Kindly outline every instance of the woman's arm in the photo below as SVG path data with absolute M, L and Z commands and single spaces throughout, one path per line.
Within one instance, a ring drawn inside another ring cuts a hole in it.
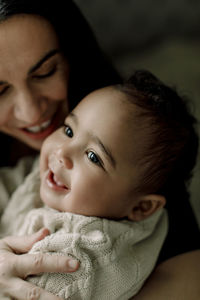
M 196 250 L 176 256 L 160 264 L 155 270 L 149 278 L 139 293 L 131 299 L 138 300 L 153 300 L 157 299 L 168 300 L 172 299 L 177 300 L 196 300 L 200 299 L 200 286 L 199 282 L 200 276 L 200 250 Z
M 41 255 L 26 254 L 26 252 L 30 250 L 34 243 L 44 238 L 49 233 L 47 229 L 43 229 L 38 232 L 30 236 L 22 237 L 7 237 L 1 240 L 0 241 L 0 290 L 3 295 L 20 300 L 38 299 L 43 300 L 59 300 L 61 299 L 23 280 L 29 275 L 33 275 L 43 272 L 61 272 L 63 273 L 76 271 L 79 266 L 78 262 L 68 257 L 60 256 L 54 257 L 54 259 L 49 255 L 39 254 Z

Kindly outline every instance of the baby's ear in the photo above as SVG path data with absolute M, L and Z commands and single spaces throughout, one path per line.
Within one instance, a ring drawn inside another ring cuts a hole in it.
M 144 196 L 138 200 L 136 204 L 134 204 L 130 213 L 128 216 L 128 219 L 134 221 L 140 221 L 148 217 L 154 213 L 159 209 L 165 206 L 166 200 L 164 196 L 155 194 L 151 194 L 149 195 Z

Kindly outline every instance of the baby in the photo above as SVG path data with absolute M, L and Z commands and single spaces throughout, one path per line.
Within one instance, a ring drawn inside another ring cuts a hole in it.
M 10 199 L 1 219 L 1 236 L 12 234 L 30 234 L 46 226 L 51 234 L 33 246 L 31 253 L 44 252 L 51 254 L 70 255 L 80 261 L 80 267 L 77 272 L 69 274 L 45 274 L 26 278 L 30 281 L 65 299 L 128 299 L 138 292 L 154 267 L 167 232 L 167 216 L 164 208 L 167 192 L 178 176 L 187 179 L 191 170 L 185 163 L 190 149 L 195 148 L 196 135 L 193 127 L 195 119 L 189 113 L 183 100 L 172 90 L 147 71 L 137 71 L 125 84 L 106 87 L 93 92 L 83 99 L 71 113 L 66 117 L 64 125 L 47 138 L 43 145 L 40 158 L 40 172 L 37 159 L 32 166 L 29 158 L 19 164 L 16 172 L 21 175 L 16 180 L 15 171 L 6 169 L 0 174 L 7 178 L 7 183 L 1 182 L 2 195 Z M 17 186 L 31 168 L 32 172 L 14 192 L 12 175 Z

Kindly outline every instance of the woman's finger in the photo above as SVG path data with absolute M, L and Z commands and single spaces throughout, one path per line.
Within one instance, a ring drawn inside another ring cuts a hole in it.
M 9 236 L 3 239 L 1 244 L 1 241 L 0 244 L 0 250 L 4 250 L 4 248 L 7 252 L 8 250 L 17 253 L 25 253 L 29 251 L 36 242 L 41 240 L 46 236 L 49 234 L 49 230 L 46 228 L 42 228 L 42 229 L 35 233 L 31 235 L 23 236 Z
M 14 263 L 14 269 L 16 272 L 16 276 L 18 277 L 25 278 L 29 275 L 33 275 L 41 273 L 52 272 L 56 273 L 57 272 L 65 273 L 68 272 L 73 272 L 77 270 L 79 266 L 79 262 L 76 260 L 72 258 L 66 256 L 56 255 L 51 255 L 42 253 L 38 253 L 36 254 L 30 254 L 16 255 L 16 256 L 13 263 Z
M 12 297 L 12 299 L 41 300 L 61 300 L 57 297 L 40 288 L 33 285 L 23 280 L 29 275 L 34 275 L 45 272 L 61 272 L 63 273 L 76 271 L 79 267 L 79 263 L 78 261 L 66 256 L 56 255 L 51 255 L 42 253 L 34 254 L 15 254 L 18 253 L 24 253 L 30 249 L 34 243 L 44 238 L 50 232 L 44 228 L 35 234 L 30 236 L 22 237 L 13 237 L 11 236 L 0 240 L 0 290 L 4 295 L 8 295 Z
M 16 278 L 11 280 L 9 290 L 9 295 L 17 300 L 62 300 L 62 298 L 60 298 L 40 288 L 35 286 L 30 283 L 24 281 L 18 278 Z

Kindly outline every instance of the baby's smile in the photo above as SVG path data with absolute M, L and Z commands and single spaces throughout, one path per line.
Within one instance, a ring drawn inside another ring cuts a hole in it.
M 63 191 L 64 189 L 64 191 L 68 190 L 68 187 L 61 182 L 51 170 L 52 169 L 49 169 L 46 179 L 47 184 L 50 188 L 58 191 Z

